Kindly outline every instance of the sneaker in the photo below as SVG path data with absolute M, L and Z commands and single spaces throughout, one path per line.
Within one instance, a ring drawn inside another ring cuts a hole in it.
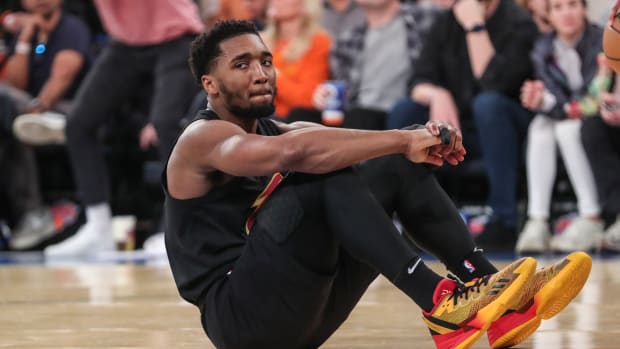
M 492 348 L 506 348 L 519 344 L 530 336 L 538 327 L 543 319 L 549 319 L 566 307 L 579 293 L 589 276 L 592 264 L 590 256 L 582 252 L 574 252 L 559 262 L 535 272 L 530 284 L 525 288 L 519 301 L 507 312 L 490 326 L 487 334 L 489 343 Z
M 27 144 L 36 145 L 65 144 L 65 138 L 66 116 L 62 114 L 54 112 L 45 112 L 41 113 L 21 114 L 13 121 L 13 131 L 17 139 Z
M 575 251 L 591 251 L 599 248 L 601 243 L 602 237 L 603 225 L 602 221 L 597 221 L 581 217 L 574 219 L 571 223 L 561 234 L 557 234 L 552 237 L 550 241 L 550 246 L 553 251 L 567 253 Z
M 548 223 L 545 219 L 528 219 L 523 230 L 519 235 L 515 249 L 517 253 L 540 253 L 548 251 L 550 235 L 551 235 Z
M 477 236 L 475 238 L 475 242 L 477 246 L 485 250 L 485 252 L 508 251 L 514 251 L 516 240 L 516 231 L 497 220 L 491 220 L 484 226 L 484 230 Z
M 25 250 L 33 248 L 45 241 L 72 224 L 76 222 L 79 212 L 78 206 L 72 203 L 67 202 L 54 205 L 50 207 L 42 207 L 26 213 L 19 222 L 13 232 L 9 243 L 11 250 Z
M 620 251 L 620 214 L 614 223 L 608 227 L 604 233 L 603 244 L 605 248 L 616 252 Z
M 154 234 L 148 238 L 144 241 L 143 248 L 145 252 L 152 255 L 165 256 L 167 255 L 166 250 L 164 232 L 159 232 Z
M 536 267 L 536 260 L 528 256 L 512 263 L 497 273 L 474 280 L 466 284 L 462 284 L 450 279 L 445 279 L 440 282 L 435 291 L 433 298 L 435 306 L 430 312 L 423 312 L 423 319 L 429 328 L 433 339 L 438 349 L 463 349 L 468 348 L 487 330 L 489 326 L 503 314 L 518 300 L 518 296 L 524 287 L 529 284 Z
M 111 229 L 109 224 L 96 224 L 87 222 L 72 236 L 57 244 L 49 246 L 44 250 L 45 258 L 79 257 L 93 255 L 103 252 L 113 251 L 116 249 Z

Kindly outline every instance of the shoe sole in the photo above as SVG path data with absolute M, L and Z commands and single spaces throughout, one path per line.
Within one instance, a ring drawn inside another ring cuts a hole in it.
M 59 144 L 64 144 L 66 140 L 65 135 L 65 129 L 64 125 L 58 125 L 45 119 L 39 115 L 22 115 L 15 120 L 13 127 L 13 131 L 16 137 L 22 142 L 34 145 Z
M 569 264 L 565 267 L 552 279 L 534 295 L 533 303 L 523 316 L 528 316 L 528 313 L 535 312 L 535 317 L 525 322 L 507 333 L 495 341 L 491 346 L 493 349 L 506 348 L 517 345 L 522 342 L 535 332 L 541 323 L 542 319 L 549 319 L 557 314 L 561 311 L 576 297 L 583 287 L 589 276 L 592 264 L 591 257 L 583 252 L 575 252 L 565 258 L 569 260 Z
M 447 343 L 442 343 L 441 349 L 466 349 L 473 345 L 490 326 L 493 322 L 503 315 L 518 300 L 517 296 L 526 285 L 530 281 L 536 270 L 536 260 L 532 258 L 527 257 L 513 272 L 518 275 L 502 294 L 495 299 L 495 300 L 478 311 L 474 319 L 467 323 L 465 327 L 473 327 L 469 330 L 458 330 Z M 452 343 L 460 343 L 453 347 Z

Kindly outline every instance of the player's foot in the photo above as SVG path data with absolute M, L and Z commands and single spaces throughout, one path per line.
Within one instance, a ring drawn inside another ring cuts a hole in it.
M 494 274 L 462 284 L 449 279 L 442 280 L 436 289 L 433 298 L 435 306 L 429 313 L 423 312 L 425 322 L 429 328 L 437 349 L 463 349 L 468 348 L 487 330 L 489 326 L 519 300 L 519 295 L 523 288 L 529 284 L 536 268 L 536 261 L 530 257 L 526 257 L 512 263 L 505 268 Z
M 490 346 L 494 348 L 507 348 L 522 342 L 532 334 L 538 327 L 543 319 L 548 319 L 560 312 L 580 292 L 590 273 L 592 262 L 590 256 L 583 252 L 574 252 L 562 260 L 535 273 L 530 284 L 526 286 L 519 301 L 508 311 L 490 326 L 487 334 Z

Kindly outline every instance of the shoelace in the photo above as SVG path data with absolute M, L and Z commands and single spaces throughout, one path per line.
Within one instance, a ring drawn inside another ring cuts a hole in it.
M 485 287 L 488 283 L 491 276 L 492 275 L 488 275 L 481 278 L 475 279 L 465 284 L 461 282 L 455 277 L 452 275 L 448 275 L 448 277 L 456 282 L 456 287 L 453 292 L 453 294 L 449 297 L 452 298 L 455 306 L 457 305 L 459 299 L 463 298 L 466 300 L 468 299 L 470 292 L 475 291 L 476 292 L 480 292 L 480 287 L 484 285 Z

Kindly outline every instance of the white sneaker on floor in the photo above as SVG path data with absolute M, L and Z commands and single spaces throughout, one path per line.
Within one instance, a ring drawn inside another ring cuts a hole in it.
M 143 248 L 146 253 L 153 255 L 166 256 L 165 240 L 163 232 L 159 232 L 151 236 L 144 241 Z
M 591 251 L 599 248 L 602 240 L 603 225 L 602 221 L 597 221 L 585 218 L 579 217 L 574 220 L 570 224 L 562 233 L 554 235 L 551 239 L 550 246 L 553 251 L 567 253 L 577 251 Z
M 541 253 L 547 251 L 549 247 L 549 242 L 551 234 L 547 220 L 543 219 L 529 219 L 525 225 L 519 236 L 515 249 L 517 253 Z
M 49 112 L 25 114 L 20 115 L 13 121 L 13 131 L 17 139 L 25 143 L 33 145 L 65 144 L 66 116 L 62 114 L 48 111 Z
M 607 228 L 604 234 L 604 240 L 603 240 L 605 248 L 615 251 L 620 251 L 620 214 L 615 222 Z
M 115 245 L 109 224 L 95 224 L 87 222 L 71 237 L 55 245 L 49 246 L 44 250 L 45 258 L 74 257 L 90 256 L 102 252 L 115 251 Z

